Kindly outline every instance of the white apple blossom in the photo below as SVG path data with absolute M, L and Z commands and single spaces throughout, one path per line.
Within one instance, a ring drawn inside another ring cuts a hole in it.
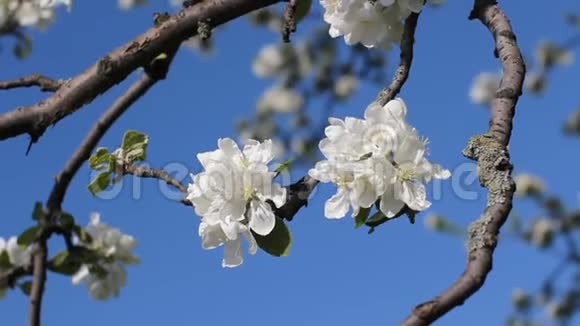
M 241 237 L 245 237 L 250 244 L 248 253 L 255 254 L 257 247 L 252 232 L 261 235 L 267 235 L 273 230 L 276 219 L 270 203 L 278 207 L 282 206 L 286 200 L 286 190 L 277 183 L 273 182 L 276 173 L 269 170 L 268 164 L 274 159 L 274 148 L 271 140 L 260 142 L 250 139 L 241 151 L 238 146 L 232 139 L 224 138 L 218 140 L 218 149 L 210 152 L 199 153 L 197 157 L 203 167 L 204 171 L 196 175 L 192 175 L 193 182 L 188 187 L 188 194 L 186 198 L 193 203 L 196 214 L 202 217 L 198 232 L 202 240 L 202 248 L 211 249 L 224 245 L 225 249 L 222 267 L 234 267 L 240 265 L 243 261 L 241 246 Z
M 257 108 L 258 112 L 265 112 L 272 111 L 282 113 L 294 112 L 300 109 L 304 104 L 304 100 L 301 94 L 296 90 L 277 85 L 274 85 L 265 91 L 259 99 L 258 101 Z
M 549 68 L 554 65 L 560 65 L 567 66 L 573 63 L 574 59 L 574 53 L 571 51 L 556 44 L 552 42 L 545 41 L 540 43 L 535 52 L 535 57 L 540 67 L 545 68 Z
M 516 190 L 514 194 L 519 197 L 523 197 L 531 195 L 537 195 L 541 194 L 545 192 L 545 186 L 543 180 L 539 177 L 531 174 L 525 173 L 521 173 L 514 176 L 514 181 L 516 185 Z
M 344 36 L 345 42 L 349 45 L 360 43 L 369 48 L 377 46 L 383 46 L 388 47 L 391 43 L 395 43 L 399 41 L 402 35 L 403 27 L 403 20 L 407 18 L 412 12 L 418 12 L 422 10 L 423 4 L 423 0 L 319 0 L 325 11 L 324 16 L 324 20 L 330 24 L 329 33 L 331 37 L 335 37 Z
M 282 49 L 280 45 L 274 44 L 270 44 L 263 47 L 259 52 L 253 63 L 252 68 L 255 75 L 259 77 L 271 77 L 277 74 L 282 68 L 285 62 L 285 56 Z
M 15 267 L 21 267 L 29 265 L 31 261 L 31 254 L 32 248 L 29 246 L 25 247 L 18 245 L 17 241 L 17 237 L 13 236 L 15 237 L 11 237 L 6 241 L 4 238 L 0 237 L 0 256 L 8 257 L 8 266 Z M 5 295 L 5 288 L 0 288 L 0 299 Z M 4 270 L 5 266 L 2 264 L 0 264 L 0 275 Z
M 126 285 L 127 275 L 125 265 L 137 264 L 140 260 L 133 253 L 134 246 L 136 245 L 136 241 L 132 236 L 122 233 L 119 229 L 113 228 L 107 224 L 100 221 L 100 215 L 97 213 L 93 213 L 90 218 L 90 222 L 86 229 L 93 240 L 89 243 L 78 243 L 97 252 L 102 259 L 97 265 L 106 273 L 102 275 L 91 266 L 84 264 L 72 278 L 72 283 L 76 285 L 82 283 L 86 283 L 91 297 L 96 300 L 105 300 L 113 296 L 118 296 L 120 292 L 120 288 Z M 77 238 L 76 242 L 81 242 Z
M 336 81 L 334 85 L 334 94 L 340 98 L 345 98 L 351 95 L 355 91 L 358 86 L 358 81 L 357 77 L 351 74 L 346 74 L 348 75 L 343 75 L 339 77 Z
M 143 5 L 147 3 L 147 0 L 119 0 L 118 3 L 119 8 L 123 10 L 128 10 L 138 6 Z
M 425 184 L 433 179 L 447 179 L 450 175 L 449 171 L 427 160 L 426 155 L 426 141 L 419 137 L 417 131 L 405 122 L 406 106 L 402 99 L 397 98 L 382 106 L 375 102 L 366 109 L 364 120 L 348 117 L 344 120 L 329 118 L 330 125 L 325 129 L 326 138 L 320 141 L 319 147 L 326 159 L 317 163 L 309 172 L 310 176 L 324 183 L 331 182 L 337 184 L 337 193 L 326 202 L 325 215 L 329 218 L 340 218 L 345 216 L 349 209 L 353 208 L 353 217 L 357 214 L 360 207 L 368 208 L 378 201 L 380 211 L 387 217 L 394 217 L 405 205 L 415 211 L 422 211 L 429 207 L 430 203 L 426 198 Z
M 500 78 L 497 74 L 484 72 L 476 76 L 473 81 L 469 94 L 470 99 L 473 103 L 478 104 L 489 105 L 494 97 L 496 92 L 499 87 L 500 82 Z
M 31 0 L 27 1 L 11 0 L 5 0 L 0 2 L 0 25 L 7 24 L 6 20 L 10 18 L 10 22 L 14 23 L 18 26 L 29 27 L 35 27 L 40 29 L 44 29 L 53 21 L 55 14 L 54 12 L 55 8 L 61 5 L 65 5 L 70 12 L 72 5 L 72 0 Z

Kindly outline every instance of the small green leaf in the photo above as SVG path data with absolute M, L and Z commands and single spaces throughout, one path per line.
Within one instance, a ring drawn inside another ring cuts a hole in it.
M 88 186 L 88 190 L 94 195 L 106 189 L 109 185 L 111 181 L 110 179 L 111 173 L 106 171 L 105 172 L 101 172 Z
M 312 4 L 312 0 L 298 0 L 297 3 L 295 16 L 296 18 L 296 22 L 300 22 L 303 18 L 307 16 L 310 11 Z
M 90 234 L 80 226 L 79 225 L 75 225 L 72 229 L 73 233 L 74 232 L 81 242 L 88 244 L 89 244 L 92 242 L 92 238 Z
M 106 269 L 101 266 L 97 264 L 91 264 L 89 268 L 90 273 L 96 276 L 101 279 L 105 278 L 107 276 L 108 272 Z
M 52 258 L 52 261 L 54 266 L 60 266 L 62 265 L 68 260 L 69 256 L 69 252 L 65 250 L 60 252 Z
M 88 162 L 89 162 L 89 166 L 91 169 L 100 170 L 104 168 L 106 163 L 107 165 L 112 154 L 110 153 L 109 152 L 107 148 L 103 147 L 99 147 L 89 159 Z
M 384 223 L 389 220 L 381 211 L 378 211 L 369 218 L 365 223 L 367 226 L 371 227 L 375 227 Z
M 259 247 L 268 253 L 274 256 L 280 257 L 281 256 L 287 256 L 291 247 L 292 238 L 290 232 L 288 228 L 282 219 L 276 218 L 275 226 L 271 233 L 265 236 L 258 235 L 252 231 L 252 233 Z
M 130 130 L 125 133 L 123 138 L 122 149 L 124 154 L 124 158 L 129 162 L 138 161 L 142 161 L 146 159 L 146 150 L 148 141 L 148 137 L 147 135 L 134 130 Z
M 75 274 L 80 268 L 82 264 L 81 260 L 77 259 L 74 255 L 65 250 L 60 252 L 52 258 L 49 265 L 49 269 L 54 272 L 61 274 L 70 276 Z
M 65 212 L 61 212 L 60 217 L 59 216 L 60 223 L 63 228 L 68 231 L 72 230 L 72 229 L 75 225 L 75 221 L 74 217 L 70 214 Z
M 365 224 L 366 221 L 369 215 L 371 208 L 365 208 L 361 207 L 360 209 L 359 207 L 359 211 L 355 218 L 355 229 L 358 228 L 364 224 Z
M 8 269 L 12 267 L 8 253 L 5 249 L 4 251 L 0 252 L 0 270 L 4 270 Z
M 18 42 L 14 47 L 13 50 L 15 56 L 19 59 L 24 59 L 29 56 L 32 51 L 32 42 L 31 38 L 27 35 L 23 35 L 22 37 L 19 37 Z
M 21 283 L 18 285 L 21 290 L 25 295 L 29 296 L 31 291 L 32 286 L 32 282 L 30 281 L 26 281 L 22 283 Z
M 32 215 L 32 219 L 36 221 L 40 220 L 43 214 L 44 214 L 43 205 L 41 202 L 36 202 L 34 206 L 34 207 Z
M 19 235 L 17 241 L 18 245 L 23 246 L 27 246 L 31 244 L 35 239 L 37 235 L 39 228 L 39 226 L 34 226 L 27 229 Z
M 291 166 L 295 160 L 293 157 L 283 162 L 278 166 L 274 169 L 274 171 L 276 174 L 277 175 L 282 172 L 290 169 Z

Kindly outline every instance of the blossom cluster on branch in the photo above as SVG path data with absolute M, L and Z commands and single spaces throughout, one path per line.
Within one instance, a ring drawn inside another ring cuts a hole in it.
M 268 165 L 274 158 L 274 148 L 271 140 L 260 142 L 251 139 L 241 150 L 231 138 L 223 138 L 218 141 L 218 149 L 211 152 L 199 153 L 197 157 L 203 167 L 204 171 L 192 176 L 193 181 L 188 188 L 187 200 L 192 201 L 196 214 L 202 217 L 199 227 L 199 234 L 202 239 L 202 246 L 206 249 L 212 249 L 224 245 L 225 249 L 222 265 L 226 267 L 236 267 L 243 262 L 241 246 L 241 237 L 245 237 L 250 244 L 249 249 L 250 254 L 254 254 L 257 250 L 257 245 L 253 233 L 263 236 L 270 234 L 275 227 L 276 219 L 271 204 L 280 207 L 286 202 L 286 189 L 277 183 L 273 182 L 276 172 L 270 171 Z
M 379 47 L 390 47 L 391 43 L 399 43 L 403 32 L 403 20 L 407 18 L 412 12 L 419 13 L 424 5 L 424 0 L 320 0 L 321 5 L 325 8 L 324 19 L 330 26 L 329 31 L 329 35 L 334 38 L 343 36 L 346 44 L 351 45 L 359 43 L 363 44 L 366 48 Z
M 451 172 L 427 160 L 426 139 L 420 137 L 416 129 L 408 124 L 405 119 L 407 109 L 403 99 L 397 98 L 382 106 L 376 102 L 370 104 L 364 114 L 364 119 L 348 117 L 344 120 L 329 118 L 330 126 L 326 127 L 325 132 L 326 137 L 320 142 L 319 147 L 326 159 L 317 163 L 309 172 L 310 176 L 324 183 L 335 183 L 338 192 L 325 203 L 325 215 L 329 218 L 343 218 L 351 207 L 355 217 L 361 208 L 369 208 L 376 203 L 380 211 L 388 218 L 394 217 L 406 207 L 416 212 L 425 210 L 431 204 L 426 197 L 425 183 L 434 179 L 447 179 Z
M 105 300 L 113 296 L 118 296 L 121 288 L 127 283 L 127 273 L 124 265 L 138 264 L 139 260 L 132 252 L 136 243 L 135 239 L 131 236 L 123 233 L 118 229 L 100 221 L 100 214 L 93 212 L 86 230 L 90 236 L 90 242 L 76 238 L 78 245 L 89 249 L 97 254 L 98 259 L 94 260 L 89 264 L 82 264 L 80 268 L 72 277 L 72 283 L 76 285 L 86 283 L 90 294 L 93 299 L 100 300 Z

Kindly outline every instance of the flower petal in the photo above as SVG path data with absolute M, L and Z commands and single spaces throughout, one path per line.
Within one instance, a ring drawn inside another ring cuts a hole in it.
M 238 239 L 229 241 L 226 242 L 224 248 L 224 257 L 222 262 L 222 266 L 230 268 L 239 266 L 243 263 L 243 259 L 241 243 L 241 239 L 239 237 Z
M 275 225 L 275 216 L 271 209 L 270 205 L 262 201 L 258 200 L 252 200 L 250 203 L 250 207 L 248 216 L 249 218 L 249 225 L 252 230 L 258 234 L 264 236 L 269 234 L 273 229 Z
M 325 202 L 325 216 L 328 218 L 341 218 L 345 216 L 348 211 L 349 207 L 349 203 L 347 195 L 347 191 L 341 187 L 339 187 L 338 192 Z

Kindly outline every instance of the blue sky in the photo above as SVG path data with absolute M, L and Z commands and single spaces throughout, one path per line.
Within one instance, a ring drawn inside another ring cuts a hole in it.
M 85 188 L 91 174 L 85 165 L 73 180 L 63 207 L 85 225 L 91 212 L 99 211 L 105 221 L 138 238 L 136 251 L 143 263 L 129 269 L 129 282 L 118 299 L 94 303 L 83 286 L 72 287 L 68 278 L 50 274 L 45 299 L 43 319 L 47 325 L 159 324 L 264 325 L 396 325 L 417 304 L 442 291 L 463 271 L 466 256 L 463 240 L 430 232 L 419 223 L 411 226 L 404 218 L 390 223 L 368 236 L 364 230 L 354 230 L 352 220 L 328 221 L 323 216 L 323 202 L 335 190 L 329 184 L 320 187 L 310 202 L 291 223 L 294 241 L 290 256 L 276 259 L 262 252 L 248 257 L 239 269 L 221 269 L 222 250 L 204 251 L 197 235 L 198 218 L 191 209 L 162 197 L 156 181 L 143 180 L 140 200 L 131 198 L 132 179 L 126 178 L 122 192 L 113 201 L 94 198 Z M 157 168 L 176 161 L 197 172 L 200 168 L 194 154 L 215 148 L 218 137 L 235 137 L 233 126 L 235 119 L 253 115 L 255 101 L 269 82 L 255 79 L 249 65 L 262 45 L 281 40 L 278 34 L 252 27 L 242 18 L 216 33 L 216 52 L 209 58 L 183 48 L 178 55 L 167 80 L 158 84 L 119 120 L 101 142 L 101 146 L 117 147 L 125 130 L 134 128 L 150 135 L 148 164 Z M 467 94 L 472 78 L 481 71 L 499 71 L 490 35 L 477 21 L 467 21 L 471 1 L 451 1 L 439 10 L 428 9 L 420 16 L 412 75 L 401 94 L 409 107 L 409 121 L 431 140 L 431 158 L 452 170 L 468 162 L 460 153 L 470 135 L 486 131 L 489 112 L 470 103 Z M 71 14 L 59 10 L 57 22 L 45 33 L 34 33 L 34 51 L 29 59 L 20 62 L 10 55 L 9 40 L 2 39 L 3 50 L 0 54 L 0 79 L 10 79 L 36 72 L 60 79 L 76 75 L 112 49 L 128 41 L 151 25 L 153 11 L 169 10 L 165 1 L 152 1 L 150 5 L 128 12 L 118 11 L 115 1 L 77 1 Z M 525 171 L 544 176 L 550 192 L 561 195 L 570 206 L 579 207 L 578 140 L 561 136 L 560 125 L 580 102 L 576 79 L 580 72 L 577 64 L 569 68 L 553 70 L 545 98 L 524 94 L 518 105 L 510 148 L 516 171 Z M 126 81 L 47 131 L 26 157 L 28 138 L 23 136 L 0 143 L 0 180 L 5 187 L 0 199 L 3 209 L 0 219 L 0 236 L 12 236 L 31 225 L 30 214 L 34 201 L 46 201 L 53 179 L 99 115 L 127 88 Z M 554 255 L 542 253 L 505 236 L 496 251 L 494 268 L 482 290 L 463 305 L 440 320 L 439 325 L 500 325 L 511 310 L 510 293 L 515 286 L 535 291 L 541 278 L 558 262 Z M 529 57 L 540 39 L 564 40 L 574 32 L 561 19 L 564 10 L 580 10 L 575 0 L 550 2 L 506 2 L 502 5 L 512 20 L 522 50 Z M 431 211 L 443 213 L 459 225 L 466 225 L 480 214 L 486 200 L 477 183 L 465 188 L 480 193 L 477 200 L 458 199 L 446 181 L 441 199 L 435 200 Z M 28 298 L 14 290 L 0 304 L 2 325 L 24 325 Z M 5 111 L 40 100 L 46 96 L 35 90 L 25 89 L 0 93 L 0 110 Z M 366 84 L 350 102 L 336 110 L 334 116 L 360 116 L 379 88 Z M 528 202 L 517 201 L 514 209 L 529 218 L 541 213 Z M 61 241 L 51 241 L 53 252 L 61 248 Z M 297 180 L 305 171 L 295 170 L 291 176 Z M 397 53 L 391 53 L 391 65 L 396 64 Z

